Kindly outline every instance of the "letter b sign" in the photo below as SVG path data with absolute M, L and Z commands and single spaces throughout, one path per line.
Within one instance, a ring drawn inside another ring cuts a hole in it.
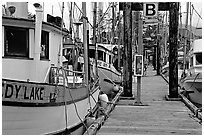
M 143 7 L 144 16 L 149 17 L 153 17 L 157 16 L 158 8 L 158 3 L 145 3 L 144 2 Z

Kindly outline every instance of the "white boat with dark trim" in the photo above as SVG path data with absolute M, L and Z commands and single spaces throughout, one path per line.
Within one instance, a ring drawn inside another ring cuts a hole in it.
M 106 94 L 111 94 L 111 92 L 117 92 L 119 88 L 119 86 L 122 82 L 122 76 L 120 72 L 114 67 L 113 63 L 114 59 L 116 56 L 113 51 L 114 47 L 118 45 L 104 44 L 97 43 L 96 45 L 98 54 L 98 58 L 97 62 L 99 78 L 99 84 L 101 88 L 101 91 L 105 93 Z M 93 64 L 95 56 L 95 46 L 90 44 L 89 47 L 89 55 L 91 63 L 92 64 Z
M 202 39 L 196 39 L 198 40 L 194 40 L 194 41 L 192 44 L 191 50 L 190 50 L 188 55 L 189 63 L 189 69 L 187 70 L 187 74 L 183 74 L 183 76 L 180 81 L 181 87 L 184 89 L 188 96 L 191 101 L 200 105 L 202 105 Z
M 6 13 L 2 16 L 2 72 L 2 134 L 5 135 L 30 134 L 34 135 L 39 134 L 60 134 L 65 132 L 71 134 L 82 134 L 84 127 L 85 129 L 84 123 L 86 120 L 86 116 L 92 112 L 96 106 L 98 99 L 99 91 L 99 87 L 97 83 L 97 80 L 92 83 L 93 86 L 87 85 L 84 77 L 80 80 L 76 81 L 75 76 L 79 74 L 88 77 L 84 72 L 71 71 L 63 67 L 62 62 L 63 55 L 61 55 L 63 36 L 67 35 L 68 31 L 61 28 L 62 19 L 49 16 L 54 20 L 60 21 L 59 26 L 52 23 L 42 22 L 42 13 L 43 13 L 41 5 L 35 3 L 36 11 L 35 19 L 28 19 L 27 13 L 24 18 L 17 15 L 13 16 Z M 10 8 L 18 11 L 21 9 L 25 10 L 21 13 L 26 14 L 27 2 L 7 3 Z

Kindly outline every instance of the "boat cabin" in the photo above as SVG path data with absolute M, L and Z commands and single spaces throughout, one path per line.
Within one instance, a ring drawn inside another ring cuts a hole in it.
M 118 45 L 102 44 L 97 43 L 96 46 L 97 46 L 98 56 L 98 65 L 102 67 L 109 67 L 109 69 L 111 65 L 118 64 L 116 63 L 115 63 L 117 59 L 117 50 L 113 50 L 118 48 L 117 47 Z M 94 45 L 90 45 L 89 48 L 89 57 L 91 58 L 95 58 L 95 47 Z M 116 65 L 115 67 L 117 67 Z
M 202 72 L 202 39 L 197 39 L 199 40 L 195 40 L 192 44 L 192 48 L 189 53 L 189 66 L 191 73 L 198 73 Z
M 47 77 L 49 69 L 52 63 L 53 66 L 62 65 L 62 63 L 59 64 L 59 60 L 62 60 L 62 56 L 58 57 L 59 50 L 63 39 L 63 35 L 67 35 L 68 31 L 60 28 L 60 27 L 51 23 L 46 22 L 42 22 L 42 15 L 40 9 L 36 9 L 36 15 L 35 20 L 27 17 L 16 17 L 5 15 L 2 16 L 2 74 L 2 78 L 7 79 L 26 81 L 35 82 L 47 82 L 46 76 Z

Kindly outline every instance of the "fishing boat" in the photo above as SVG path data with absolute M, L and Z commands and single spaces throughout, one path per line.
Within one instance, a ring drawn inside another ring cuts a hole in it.
M 196 39 L 198 40 L 194 40 L 194 41 L 192 44 L 191 49 L 188 54 L 189 64 L 189 68 L 187 71 L 187 73 L 184 73 L 180 81 L 181 85 L 181 88 L 185 90 L 185 91 L 188 95 L 189 99 L 194 103 L 199 104 L 197 105 L 202 105 L 202 39 Z
M 2 17 L 2 56 L 2 134 L 5 135 L 29 134 L 33 135 L 42 134 L 60 134 L 64 133 L 69 134 L 82 134 L 85 127 L 86 118 L 97 106 L 98 97 L 100 92 L 97 80 L 93 82 L 91 87 L 87 79 L 87 73 L 83 71 L 74 71 L 63 67 L 63 60 L 66 60 L 62 55 L 62 43 L 64 39 L 64 36 L 68 34 L 67 30 L 61 27 L 62 25 L 63 19 L 58 17 L 52 17 L 49 19 L 53 22 L 42 22 L 43 10 L 41 5 L 36 3 L 34 5 L 36 9 L 35 19 L 29 18 L 28 19 L 27 12 L 28 7 L 27 2 L 15 2 L 13 3 L 8 3 Z M 26 15 L 23 16 L 14 13 L 21 10 L 25 10 L 21 13 Z M 76 76 L 80 75 L 83 76 L 81 80 L 76 81 Z M 88 65 L 86 60 L 84 66 Z
M 115 53 L 114 55 L 113 49 L 116 45 L 115 46 L 110 44 L 104 44 L 96 43 L 97 50 L 98 54 L 98 61 L 97 61 L 99 80 L 99 84 L 101 88 L 101 91 L 108 95 L 112 93 L 113 92 L 117 92 L 119 87 L 118 85 L 120 85 L 122 81 L 122 76 L 120 72 L 114 67 L 113 63 L 113 59 L 116 55 Z M 89 55 L 91 64 L 93 64 L 95 56 L 95 46 L 93 45 L 89 45 Z

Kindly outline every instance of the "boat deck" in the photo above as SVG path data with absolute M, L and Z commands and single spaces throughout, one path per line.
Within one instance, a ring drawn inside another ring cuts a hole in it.
M 167 101 L 165 98 L 166 95 L 168 95 L 168 85 L 161 76 L 157 76 L 155 71 L 150 66 L 147 71 L 147 76 L 142 77 L 142 84 L 141 101 L 144 106 L 134 106 L 129 104 L 134 104 L 135 100 L 124 100 L 120 99 L 115 108 L 110 114 L 109 118 L 105 122 L 101 128 L 97 131 L 96 135 L 202 135 L 202 126 L 199 119 L 197 119 L 193 113 L 189 109 L 182 101 Z M 137 85 L 136 82 L 133 82 L 133 94 L 135 94 Z

